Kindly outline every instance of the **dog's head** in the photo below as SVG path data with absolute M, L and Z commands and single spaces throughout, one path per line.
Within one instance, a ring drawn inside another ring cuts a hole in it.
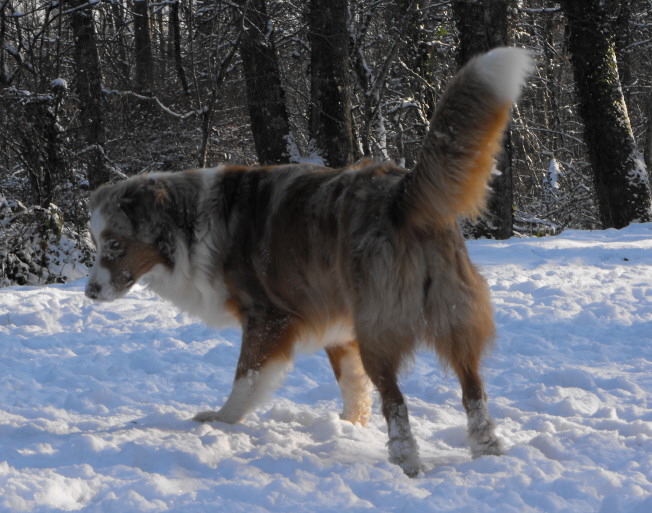
M 91 211 L 90 230 L 96 246 L 96 259 L 86 287 L 86 294 L 89 298 L 102 301 L 110 301 L 124 296 L 139 279 L 159 265 L 171 267 L 174 248 L 171 230 L 165 219 L 169 201 L 166 180 L 150 176 L 138 176 L 119 183 L 101 187 L 91 195 L 90 204 Z

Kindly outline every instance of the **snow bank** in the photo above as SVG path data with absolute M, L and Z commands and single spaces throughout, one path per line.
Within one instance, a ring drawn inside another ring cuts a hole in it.
M 415 479 L 407 479 L 399 468 L 387 462 L 385 425 L 376 405 L 370 427 L 363 428 L 340 421 L 338 389 L 324 354 L 300 356 L 284 387 L 261 409 L 236 426 L 193 424 L 189 419 L 195 412 L 220 405 L 228 394 L 238 353 L 238 331 L 211 331 L 140 288 L 116 303 L 94 305 L 83 297 L 84 282 L 37 288 L 0 289 L 0 511 L 169 512 L 364 512 L 368 511 L 648 513 L 652 504 L 652 223 L 617 231 L 567 232 L 555 238 L 471 242 L 469 248 L 492 287 L 498 327 L 497 347 L 484 363 L 491 408 L 508 452 L 504 457 L 469 458 L 460 390 L 452 374 L 443 373 L 431 353 L 421 354 L 403 383 L 426 472 Z

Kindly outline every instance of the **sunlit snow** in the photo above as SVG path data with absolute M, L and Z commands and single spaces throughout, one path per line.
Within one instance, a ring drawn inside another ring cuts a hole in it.
M 196 412 L 221 405 L 229 392 L 239 349 L 239 331 L 212 331 L 140 287 L 115 303 L 95 304 L 83 297 L 84 280 L 61 286 L 0 289 L 0 512 L 267 512 L 561 512 L 648 513 L 652 508 L 652 224 L 641 224 L 620 231 L 568 232 L 551 238 L 469 242 L 470 252 L 491 285 L 498 328 L 496 346 L 483 363 L 491 407 L 508 454 L 472 460 L 469 454 L 459 386 L 453 375 L 442 371 L 432 353 L 421 353 L 402 381 L 426 472 L 411 480 L 387 460 L 385 425 L 376 404 L 369 428 L 341 422 L 339 392 L 325 354 L 300 355 L 284 386 L 268 402 L 239 425 L 199 425 L 189 420 Z

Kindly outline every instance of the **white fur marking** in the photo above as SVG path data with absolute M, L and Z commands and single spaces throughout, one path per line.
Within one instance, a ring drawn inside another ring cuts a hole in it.
M 100 211 L 97 209 L 92 212 L 90 223 L 90 229 L 95 241 L 96 247 L 96 255 L 93 267 L 88 278 L 86 289 L 87 296 L 93 288 L 97 288 L 98 295 L 93 298 L 100 301 L 110 301 L 118 298 L 122 295 L 115 289 L 109 270 L 101 264 L 101 258 L 103 247 L 103 243 L 101 235 L 106 228 L 107 224 L 106 220 Z
M 105 229 L 107 225 L 106 220 L 99 209 L 95 209 L 91 214 L 90 229 L 95 239 L 97 245 L 97 249 L 98 253 L 101 248 L 101 240 L 100 235 Z
M 485 455 L 501 455 L 503 452 L 501 443 L 494 433 L 495 426 L 488 409 L 486 401 L 482 400 L 475 400 L 468 403 L 468 433 L 472 456 L 475 458 Z
M 252 371 L 246 377 L 235 380 L 231 393 L 222 408 L 216 412 L 209 411 L 200 413 L 194 419 L 201 422 L 213 422 L 217 421 L 232 424 L 239 422 L 258 405 L 260 404 L 280 386 L 284 380 L 290 365 L 289 361 L 281 360 L 268 362 L 258 371 Z
M 185 251 L 177 251 L 175 265 L 172 271 L 162 265 L 158 265 L 151 269 L 143 278 L 144 283 L 151 289 L 162 297 L 169 300 L 182 311 L 199 318 L 206 324 L 213 327 L 220 328 L 240 325 L 225 305 L 229 295 L 221 277 L 217 277 L 212 280 L 198 269 L 196 262 L 190 262 Z
M 421 465 L 418 451 L 418 447 L 412 435 L 408 420 L 407 406 L 403 404 L 395 407 L 396 411 L 388 420 L 388 430 L 389 440 L 388 445 L 390 462 L 399 465 L 408 476 L 413 477 L 417 475 L 421 469 Z
M 198 171 L 201 175 L 203 183 L 203 191 L 209 191 L 215 182 L 215 178 L 223 172 L 224 166 L 220 165 L 215 167 L 202 169 Z
M 185 244 L 178 242 L 174 257 L 174 266 L 171 270 L 162 265 L 155 266 L 143 278 L 144 283 L 160 296 L 169 300 L 181 310 L 199 318 L 206 324 L 213 327 L 220 328 L 239 325 L 237 320 L 225 305 L 229 295 L 218 267 L 219 263 L 214 261 L 216 256 L 210 246 L 212 226 L 209 219 L 199 219 L 195 228 L 197 232 L 195 236 L 196 242 L 190 254 Z M 216 178 L 223 170 L 222 165 L 215 168 L 198 170 L 203 182 L 203 192 L 207 197 Z M 196 199 L 200 204 L 206 199 L 201 197 Z
M 534 71 L 533 61 L 530 54 L 527 50 L 516 48 L 497 48 L 476 59 L 472 65 L 476 74 L 491 87 L 496 95 L 502 98 L 507 102 L 512 103 L 518 99 L 526 78 Z
M 354 337 L 354 330 L 350 323 L 342 322 L 334 322 L 321 333 L 316 333 L 310 330 L 301 333 L 298 339 L 297 349 L 303 353 L 313 353 L 325 347 L 339 345 L 351 341 Z

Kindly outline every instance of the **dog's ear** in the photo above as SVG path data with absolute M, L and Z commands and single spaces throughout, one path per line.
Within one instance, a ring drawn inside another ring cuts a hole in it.
M 161 229 L 161 222 L 168 198 L 167 189 L 164 182 L 155 178 L 145 176 L 142 180 L 138 180 L 128 184 L 123 194 L 118 201 L 118 207 L 127 217 L 131 223 L 135 233 L 141 239 L 146 241 L 156 239 Z

